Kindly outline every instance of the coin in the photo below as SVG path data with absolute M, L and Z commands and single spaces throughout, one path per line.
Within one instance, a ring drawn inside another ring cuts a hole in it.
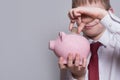
M 77 33 L 78 32 L 78 28 L 77 27 L 73 27 L 71 31 L 73 33 Z

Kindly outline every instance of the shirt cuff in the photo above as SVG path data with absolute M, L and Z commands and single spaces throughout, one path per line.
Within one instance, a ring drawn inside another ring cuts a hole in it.
M 102 19 L 101 19 L 100 23 L 110 31 L 110 32 L 115 33 L 120 33 L 120 19 L 113 14 L 109 11 L 107 15 Z
M 109 14 L 109 13 L 102 19 L 100 20 L 102 21 L 100 21 L 103 26 L 107 28 L 111 27 L 112 26 L 112 22 L 113 22 Z

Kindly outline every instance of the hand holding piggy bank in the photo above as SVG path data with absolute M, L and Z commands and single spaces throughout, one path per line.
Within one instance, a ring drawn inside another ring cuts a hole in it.
M 79 55 L 83 58 L 87 58 L 90 50 L 90 45 L 87 39 L 84 37 L 80 35 L 76 34 L 65 34 L 64 32 L 60 32 L 58 38 L 55 40 L 49 42 L 49 50 L 50 48 L 53 52 L 54 50 L 54 52 L 57 56 L 58 57 L 62 57 L 66 60 L 64 62 L 66 65 L 67 61 L 67 57 L 70 52 L 71 54 L 72 52 L 73 56 L 74 59 L 76 54 L 81 54 Z

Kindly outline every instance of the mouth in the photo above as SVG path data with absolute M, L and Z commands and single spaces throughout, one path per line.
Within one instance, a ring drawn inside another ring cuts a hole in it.
M 89 30 L 96 26 L 99 22 L 99 20 L 97 19 L 92 22 L 87 24 L 86 24 L 84 28 L 85 30 Z
M 91 26 L 85 26 L 84 29 L 87 30 L 88 30 L 94 27 L 94 25 L 89 25 Z
M 93 28 L 97 23 L 96 24 L 90 25 L 85 25 L 84 29 L 88 30 Z
M 85 26 L 85 29 L 89 29 L 93 27 L 94 26 Z

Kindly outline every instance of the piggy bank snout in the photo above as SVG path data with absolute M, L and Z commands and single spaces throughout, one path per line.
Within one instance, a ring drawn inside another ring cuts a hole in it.
M 50 50 L 54 50 L 55 45 L 55 41 L 51 40 L 50 42 L 49 40 L 49 48 Z

